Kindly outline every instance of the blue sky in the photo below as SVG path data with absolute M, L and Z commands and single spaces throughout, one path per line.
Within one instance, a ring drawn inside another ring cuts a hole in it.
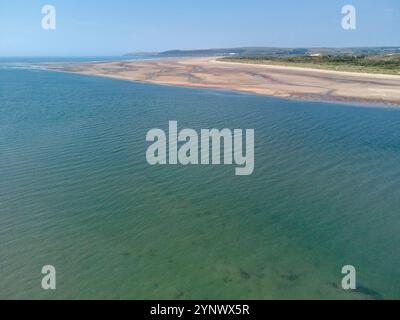
M 302 47 L 382 46 L 400 46 L 400 0 L 274 0 L 248 0 L 244 1 L 210 0 L 96 0 L 47 0 L 43 1 L 31 0 L 0 0 L 0 56 L 55 56 L 118 55 L 135 51 L 161 51 L 171 49 L 186 49 L 252 46 Z M 353 4 L 357 10 L 357 30 L 346 31 L 341 28 L 341 7 L 347 4 Z M 46 31 L 41 28 L 41 9 L 45 4 L 55 5 L 57 12 L 57 29 L 53 31 Z

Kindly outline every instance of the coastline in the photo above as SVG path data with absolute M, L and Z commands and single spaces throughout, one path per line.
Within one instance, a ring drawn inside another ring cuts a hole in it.
M 286 66 L 270 65 L 219 61 L 214 57 L 203 57 L 199 58 L 183 58 L 144 60 L 81 63 L 69 64 L 45 64 L 46 69 L 127 80 L 166 85 L 203 88 L 217 89 L 300 100 L 376 104 L 396 107 L 400 107 L 400 76 L 392 75 L 359 73 Z

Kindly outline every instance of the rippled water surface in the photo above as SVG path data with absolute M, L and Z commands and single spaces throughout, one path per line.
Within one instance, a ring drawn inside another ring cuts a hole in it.
M 162 298 L 200 299 L 207 298 L 340 298 L 359 299 L 400 298 L 400 110 L 292 101 L 218 91 L 167 87 L 70 74 L 31 70 L 3 68 L 0 72 L 0 298 L 127 298 L 131 299 Z M 233 166 L 149 166 L 145 159 L 147 130 L 157 127 L 167 130 L 168 120 L 177 120 L 180 128 L 255 128 L 255 170 L 252 176 L 235 176 Z M 357 269 L 358 290 L 350 293 L 340 289 L 342 265 L 353 264 Z M 48 264 L 57 268 L 57 290 L 50 292 L 41 289 L 41 267 Z

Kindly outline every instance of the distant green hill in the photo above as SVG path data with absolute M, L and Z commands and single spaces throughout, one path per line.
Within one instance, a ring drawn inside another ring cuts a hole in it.
M 185 57 L 218 56 L 228 56 L 251 57 L 264 57 L 268 56 L 272 57 L 283 56 L 308 55 L 353 55 L 357 56 L 362 55 L 369 55 L 392 54 L 400 53 L 400 47 L 368 47 L 346 48 L 286 48 L 264 47 L 241 47 L 239 48 L 225 48 L 211 49 L 189 50 L 173 50 L 157 53 L 152 53 L 152 55 L 159 57 Z M 137 53 L 130 53 L 125 56 L 137 55 Z
M 243 56 L 259 56 L 270 55 L 274 56 L 279 55 L 286 55 L 303 54 L 307 53 L 308 49 L 296 48 L 275 48 L 253 47 L 246 47 L 242 48 L 236 48 L 214 49 L 192 50 L 172 50 L 160 53 L 159 55 L 164 56 L 230 56 L 234 55 Z

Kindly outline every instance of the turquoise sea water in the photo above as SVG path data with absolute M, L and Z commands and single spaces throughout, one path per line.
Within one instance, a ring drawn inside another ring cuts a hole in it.
M 0 298 L 69 299 L 91 298 L 112 299 L 231 299 L 304 298 L 329 299 L 400 298 L 400 110 L 385 108 L 362 108 L 358 106 L 294 101 L 210 90 L 167 87 L 55 72 L 5 68 L 0 70 Z M 252 176 L 234 176 L 234 166 L 149 166 L 145 160 L 147 130 L 157 127 L 167 130 L 168 120 L 177 120 L 180 128 L 255 128 L 255 170 Z M 358 291 L 346 292 L 341 289 L 341 267 L 348 264 L 356 266 Z M 49 292 L 41 289 L 41 267 L 50 264 L 57 269 L 57 290 Z

